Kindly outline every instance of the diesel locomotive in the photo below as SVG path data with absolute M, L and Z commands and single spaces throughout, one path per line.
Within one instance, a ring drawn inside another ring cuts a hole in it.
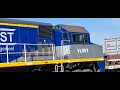
M 103 52 L 102 47 L 103 46 L 92 43 L 90 39 L 90 34 L 84 27 L 71 25 L 57 24 L 59 25 L 53 25 L 49 23 L 36 22 L 20 20 L 6 19 L 1 18 L 0 21 L 0 63 L 22 62 L 27 61 L 40 61 L 44 60 L 48 61 L 51 60 L 55 61 L 59 60 L 68 60 L 68 62 L 61 65 L 63 71 L 73 71 L 77 70 L 84 71 L 86 70 L 91 71 L 97 71 L 99 70 L 104 71 L 104 63 L 102 59 L 103 57 Z M 34 71 L 54 71 L 54 68 L 58 70 L 59 64 L 56 67 L 55 64 L 50 64 L 40 65 L 38 64 L 31 66 L 29 70 Z M 70 64 L 69 62 L 70 60 L 74 61 Z M 101 60 L 97 60 L 98 57 Z M 86 59 L 83 62 L 82 59 Z M 64 70 L 63 69 L 64 66 Z

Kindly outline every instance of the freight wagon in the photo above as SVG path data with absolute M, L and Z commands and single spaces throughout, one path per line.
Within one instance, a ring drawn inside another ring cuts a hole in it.
M 5 19 L 0 18 L 0 71 L 12 71 L 10 70 L 17 71 L 58 71 L 60 70 L 62 72 L 67 71 L 69 72 L 77 70 L 80 71 L 89 71 L 95 72 L 99 70 L 100 71 L 104 72 L 104 68 L 105 68 L 103 59 L 103 55 L 102 46 L 92 43 L 90 39 L 90 34 L 85 28 L 80 26 L 66 25 L 61 24 L 53 26 L 52 24 L 48 23 L 36 22 L 19 20 Z
M 104 57 L 105 63 L 105 67 L 106 71 L 108 71 L 115 72 L 113 71 L 118 72 L 120 71 L 120 38 L 118 37 L 116 38 L 106 38 L 105 41 L 105 59 Z

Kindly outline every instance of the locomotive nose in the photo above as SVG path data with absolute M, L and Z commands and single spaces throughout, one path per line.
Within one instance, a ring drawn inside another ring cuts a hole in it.
M 97 58 L 100 57 L 98 58 L 103 58 L 103 53 L 102 46 L 94 44 L 88 44 L 84 45 L 74 44 L 75 45 L 70 45 L 71 47 L 70 52 L 71 58 L 82 58 L 80 57 L 85 58 Z

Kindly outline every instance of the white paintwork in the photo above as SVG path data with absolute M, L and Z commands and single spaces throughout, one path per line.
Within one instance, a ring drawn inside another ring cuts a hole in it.
M 120 65 L 114 65 L 110 66 L 105 66 L 105 69 L 116 69 L 120 68 Z
M 65 45 L 65 46 L 62 46 L 63 48 L 61 52 L 61 46 L 56 46 L 56 51 L 57 51 L 56 54 L 57 57 L 60 57 L 64 55 L 69 55 L 70 54 L 70 48 L 71 48 L 70 45 Z M 58 52 L 58 51 L 60 51 Z M 62 53 L 61 53 L 62 52 Z M 63 53 L 64 52 L 64 53 Z
M 108 38 L 110 39 L 105 39 L 105 44 L 106 54 L 109 55 L 117 54 L 118 53 L 117 46 L 118 45 L 117 42 L 117 38 Z
M 110 61 L 120 61 L 120 59 L 109 59 L 111 60 L 107 60 Z

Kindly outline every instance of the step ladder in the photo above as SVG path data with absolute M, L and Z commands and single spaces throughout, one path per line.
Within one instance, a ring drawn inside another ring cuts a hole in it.
M 57 65 L 59 64 L 55 65 L 55 72 L 60 72 L 64 72 L 64 68 L 63 64 Z M 60 71 L 59 70 L 60 67 Z

